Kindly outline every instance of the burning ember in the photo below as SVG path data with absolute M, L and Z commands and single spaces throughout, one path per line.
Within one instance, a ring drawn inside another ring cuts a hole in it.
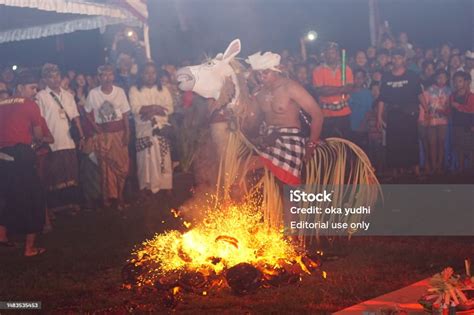
M 229 287 L 237 294 L 248 293 L 262 286 L 278 286 L 299 281 L 303 274 L 309 274 L 319 266 L 319 260 L 310 258 L 304 250 L 293 245 L 283 237 L 283 232 L 269 228 L 264 224 L 261 213 L 251 203 L 240 205 L 230 205 L 217 209 L 210 206 L 204 220 L 185 232 L 171 231 L 156 235 L 153 239 L 145 241 L 142 246 L 133 252 L 128 264 L 123 268 L 123 276 L 126 287 L 150 287 L 167 290 L 173 294 L 181 290 L 206 295 L 211 288 Z M 175 217 L 180 215 L 173 209 Z

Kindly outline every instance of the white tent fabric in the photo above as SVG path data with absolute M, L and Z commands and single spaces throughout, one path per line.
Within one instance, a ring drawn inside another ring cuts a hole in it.
M 127 18 L 127 15 L 121 10 L 115 7 L 107 5 L 96 3 L 77 0 L 0 0 L 0 5 L 37 9 L 45 11 L 51 11 L 59 13 L 79 14 L 90 15 L 100 15 L 119 18 Z
M 143 23 L 128 11 L 122 8 L 115 6 L 77 0 L 0 0 L 0 11 L 3 6 L 30 9 L 34 9 L 71 15 L 71 19 L 59 22 L 39 25 L 35 25 L 33 20 L 31 25 L 19 28 L 0 31 L 0 43 L 33 39 L 50 36 L 63 34 L 81 30 L 89 30 L 99 28 L 102 32 L 106 26 L 121 23 L 133 26 L 143 26 Z

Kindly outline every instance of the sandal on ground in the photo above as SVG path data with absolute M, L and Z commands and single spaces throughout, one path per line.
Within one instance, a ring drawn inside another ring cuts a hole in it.
M 38 256 L 46 252 L 46 249 L 44 248 L 35 248 L 32 252 L 27 254 L 25 251 L 24 256 L 26 257 L 33 257 Z

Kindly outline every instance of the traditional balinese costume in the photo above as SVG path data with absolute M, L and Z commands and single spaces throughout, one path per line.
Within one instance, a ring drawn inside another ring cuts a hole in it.
M 160 91 L 155 85 L 151 88 L 145 87 L 140 88 L 132 87 L 129 94 L 131 107 L 135 119 L 137 142 L 136 148 L 137 152 L 137 170 L 140 190 L 147 189 L 155 193 L 162 189 L 172 189 L 172 168 L 170 144 L 169 140 L 163 132 L 167 128 L 169 128 L 168 117 L 173 111 L 173 99 L 168 89 L 164 86 Z M 150 120 L 142 120 L 140 113 L 141 108 L 148 105 L 160 105 L 166 109 L 166 116 L 155 116 Z
M 258 146 L 258 153 L 264 164 L 273 174 L 277 178 L 285 184 L 293 185 L 297 185 L 301 184 L 301 172 L 305 150 L 305 139 L 300 128 L 292 127 L 284 127 L 268 125 L 264 122 L 260 129 L 260 135 L 263 140 Z M 253 70 L 269 70 L 281 72 L 277 67 L 280 62 L 280 55 L 269 52 L 264 53 L 263 56 L 260 52 L 248 57 L 247 61 L 251 66 Z
M 126 96 L 123 89 L 113 85 L 112 93 L 108 94 L 103 93 L 100 86 L 90 91 L 85 108 L 86 112 L 93 112 L 95 121 L 100 127 L 103 132 L 96 136 L 95 151 L 98 161 L 101 177 L 101 185 L 104 202 L 110 199 L 116 199 L 120 197 L 123 191 L 129 170 L 129 161 L 128 148 L 123 142 L 125 130 L 124 119 L 129 119 L 125 116 L 131 110 Z

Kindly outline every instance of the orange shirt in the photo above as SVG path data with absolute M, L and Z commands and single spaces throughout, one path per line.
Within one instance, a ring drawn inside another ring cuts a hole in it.
M 328 86 L 337 87 L 342 87 L 342 72 L 340 66 L 335 70 L 324 64 L 315 68 L 313 72 L 313 85 L 316 87 Z M 319 100 L 321 104 L 329 104 L 340 103 L 343 101 L 347 102 L 349 98 L 349 95 L 344 95 L 340 95 L 324 96 L 320 96 Z M 351 111 L 349 106 L 346 106 L 341 109 L 336 111 L 322 108 L 322 110 L 325 117 L 331 117 L 344 116 L 349 115 Z M 346 66 L 346 84 L 353 84 L 353 75 L 350 67 Z

